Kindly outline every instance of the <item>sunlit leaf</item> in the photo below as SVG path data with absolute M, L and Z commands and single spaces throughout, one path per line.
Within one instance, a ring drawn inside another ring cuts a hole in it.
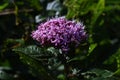
M 7 7 L 8 5 L 8 3 L 4 3 L 3 5 L 0 5 L 0 11 Z
M 47 4 L 46 10 L 50 10 L 59 11 L 61 10 L 61 5 L 59 0 L 56 0 Z
M 54 48 L 54 47 L 51 47 L 47 48 L 47 50 L 48 51 L 55 55 L 55 56 L 59 55 L 57 54 L 60 53 L 60 50 Z
M 120 78 L 120 69 L 118 69 L 118 70 L 114 72 L 115 77 L 116 76 L 119 76 Z
M 89 51 L 88 55 L 88 57 L 93 50 L 94 50 L 97 45 L 98 44 L 90 44 L 89 49 L 88 53 Z
M 60 80 L 65 80 L 65 76 L 62 74 L 61 74 L 56 77 Z

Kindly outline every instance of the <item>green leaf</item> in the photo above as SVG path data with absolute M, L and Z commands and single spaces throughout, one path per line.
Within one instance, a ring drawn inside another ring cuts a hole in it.
M 56 1 L 49 2 L 47 5 L 47 9 L 46 7 L 47 10 L 56 11 L 60 11 L 61 9 L 61 5 L 59 0 L 54 0 Z
M 21 47 L 13 49 L 13 51 L 18 51 L 16 52 L 24 53 L 24 54 L 29 56 L 37 60 L 41 60 L 40 57 L 42 57 L 49 54 L 50 53 L 46 54 L 48 53 L 45 53 L 45 50 L 41 48 L 36 46 L 37 45 L 32 45 L 25 47 Z
M 94 5 L 93 0 L 67 0 L 63 3 L 68 7 L 68 11 L 67 16 L 69 18 L 75 18 L 79 16 L 85 15 L 86 14 L 90 11 L 92 6 Z
M 55 55 L 56 57 L 58 54 L 58 52 L 59 54 L 61 50 L 55 49 L 54 47 L 50 47 L 46 49 L 48 50 L 47 51 Z
M 0 80 L 13 80 L 13 75 L 6 72 L 12 69 L 8 67 L 0 67 Z
M 4 3 L 3 5 L 0 5 L 0 11 L 1 11 L 8 6 L 8 3 Z
M 99 0 L 99 1 L 96 6 L 95 4 L 93 8 L 93 13 L 94 15 L 92 17 L 92 22 L 91 23 L 92 25 L 95 24 L 95 23 L 100 15 L 101 15 L 105 8 L 105 0 Z
M 24 39 L 12 39 L 10 38 L 5 41 L 6 44 L 13 43 L 20 43 L 18 44 L 24 45 L 24 41 L 25 43 Z
M 104 63 L 105 64 L 113 64 L 114 62 L 118 63 L 116 64 L 118 69 L 120 68 L 120 48 L 115 52 L 117 53 L 115 53 L 107 59 Z
M 38 47 L 35 45 L 31 45 L 26 47 L 21 47 L 13 49 L 13 51 L 17 51 L 23 53 L 31 55 L 34 54 L 38 54 L 43 53 L 43 52 L 40 47 Z
M 65 75 L 61 74 L 60 74 L 57 76 L 58 80 L 65 80 Z
M 34 9 L 41 10 L 42 8 L 42 7 L 39 0 L 27 0 L 31 7 L 36 8 Z
M 20 57 L 20 58 L 23 62 L 29 66 L 30 72 L 32 74 L 40 79 L 41 79 L 41 75 L 43 79 L 46 80 L 53 80 L 53 79 L 43 66 L 42 61 L 40 59 L 42 58 L 39 58 L 44 56 L 42 56 L 45 52 L 43 51 L 45 50 L 34 45 L 29 45 L 31 46 L 24 47 L 13 49 L 13 51 L 15 51 L 19 53 Z
M 57 56 L 57 55 L 59 51 L 59 50 L 56 49 L 52 47 L 46 48 L 39 47 L 35 45 L 31 45 L 26 47 L 21 47 L 13 49 L 13 51 L 17 51 L 18 52 L 23 53 L 39 61 L 43 61 L 49 59 L 47 58 L 51 58 Z
M 113 72 L 107 70 L 97 69 L 93 69 L 90 71 L 94 73 L 98 76 L 102 76 L 101 77 L 105 78 L 113 76 Z
M 116 76 L 120 76 L 120 69 L 118 69 L 118 70 L 114 72 L 115 77 Z
M 41 78 L 41 77 L 45 80 L 53 80 L 53 79 L 43 66 L 41 62 L 40 61 L 36 61 L 36 60 L 26 55 L 22 54 L 20 54 L 21 58 L 22 61 L 26 64 L 27 64 L 30 70 L 30 73 L 39 78 L 40 80 Z
M 76 57 L 71 59 L 66 62 L 68 63 L 74 61 L 81 61 L 85 59 L 87 57 L 85 56 L 78 56 Z
M 83 73 L 82 74 L 87 80 L 117 80 L 115 79 L 114 79 L 113 74 L 113 72 L 107 70 L 99 69 L 95 69 L 97 68 L 93 69 Z M 109 79 L 112 78 L 113 78 L 113 79 Z
M 91 44 L 89 47 L 88 56 L 90 55 L 93 50 L 94 50 L 97 45 L 96 42 L 95 44 Z

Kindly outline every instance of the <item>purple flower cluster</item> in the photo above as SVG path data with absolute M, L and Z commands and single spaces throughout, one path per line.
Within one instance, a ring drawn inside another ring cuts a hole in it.
M 37 30 L 32 32 L 32 38 L 38 41 L 41 45 L 45 46 L 50 45 L 58 48 L 62 50 L 63 51 L 69 51 L 71 45 L 76 46 L 78 46 L 79 45 L 81 41 L 86 39 L 86 33 L 84 29 L 84 25 L 83 24 L 79 22 L 73 21 L 68 20 L 62 17 L 57 18 L 51 19 L 44 23 L 42 23 L 39 25 Z

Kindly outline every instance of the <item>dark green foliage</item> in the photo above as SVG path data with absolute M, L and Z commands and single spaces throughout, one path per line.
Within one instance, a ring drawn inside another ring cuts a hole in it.
M 113 75 L 113 73 L 107 70 L 96 69 L 92 69 L 92 70 L 82 73 L 83 76 L 84 74 L 84 77 L 88 80 L 117 80 L 117 78 L 112 77 Z
M 120 25 L 120 0 L 19 0 L 1 0 L 0 3 L 0 80 L 120 80 Z M 56 16 L 66 16 L 66 18 L 70 19 L 74 19 L 83 22 L 86 27 L 85 27 L 88 35 L 88 39 L 75 49 L 71 49 L 69 53 L 67 54 L 62 54 L 61 50 L 59 50 L 51 46 L 47 47 L 43 47 L 37 42 L 32 39 L 31 38 L 31 32 L 36 29 L 38 24 L 45 21 L 50 18 L 54 17 L 58 17 Z
M 12 80 L 13 80 L 13 77 L 12 76 L 14 75 L 10 74 L 9 74 L 6 72 L 12 70 L 8 67 L 0 67 L 0 79 L 9 80 L 7 79 Z
M 29 46 L 25 48 L 20 48 L 14 49 L 12 50 L 18 52 L 20 56 L 20 58 L 25 64 L 29 65 L 30 71 L 30 73 L 34 76 L 38 77 L 40 80 L 42 76 L 42 80 L 49 80 L 47 79 L 54 80 L 52 78 L 42 65 L 41 61 L 43 61 L 45 58 L 45 57 L 48 58 L 44 55 L 42 54 L 45 53 L 43 50 L 36 46 Z M 45 56 L 44 59 L 42 60 L 41 59 L 40 61 L 41 57 Z

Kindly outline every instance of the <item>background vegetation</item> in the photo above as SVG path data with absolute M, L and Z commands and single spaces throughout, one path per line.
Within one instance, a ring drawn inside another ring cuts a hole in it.
M 23 0 L 17 1 L 19 0 L 1 0 L 0 3 L 0 79 L 5 80 L 120 80 L 120 0 Z M 32 40 L 30 35 L 31 31 L 35 30 L 38 24 L 45 21 L 50 18 L 54 17 L 58 17 L 56 16 L 66 16 L 66 18 L 71 19 L 75 19 L 82 22 L 86 25 L 86 30 L 89 35 L 88 40 L 87 42 L 79 46 L 75 51 L 74 56 L 70 57 L 70 59 L 65 63 L 69 65 L 69 74 L 67 74 L 67 78 L 64 69 L 64 64 L 62 63 L 62 59 L 58 56 L 60 52 L 60 51 L 52 47 L 47 48 L 43 48 L 36 42 Z

